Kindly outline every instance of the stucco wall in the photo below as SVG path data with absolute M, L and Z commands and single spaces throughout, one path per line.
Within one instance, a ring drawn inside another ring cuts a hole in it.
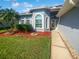
M 76 7 L 74 8 L 67 13 L 59 19 L 61 19 L 61 20 L 58 26 L 58 30 L 62 32 L 63 35 L 64 33 L 64 35 L 68 40 L 71 44 L 73 48 L 75 48 L 78 53 L 79 53 L 79 7 Z
M 37 10 L 33 11 L 33 16 L 32 20 L 33 18 L 33 23 L 32 23 L 34 26 L 33 25 L 34 29 L 36 29 L 36 32 L 37 31 L 44 31 L 42 32 L 46 31 L 50 31 L 50 23 L 49 25 L 50 21 L 50 13 L 48 11 L 44 10 Z M 37 29 L 35 27 L 35 17 L 38 13 L 39 14 L 42 16 L 42 28 L 37 28 Z M 47 23 L 45 21 L 46 17 L 48 17 L 48 24 L 47 22 L 48 28 L 46 28 L 45 24 Z

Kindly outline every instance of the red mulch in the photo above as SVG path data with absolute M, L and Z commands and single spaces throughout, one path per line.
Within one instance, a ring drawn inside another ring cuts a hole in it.
M 21 36 L 31 38 L 43 36 L 46 36 L 51 37 L 51 32 L 18 32 L 14 34 L 3 34 L 5 33 L 0 34 L 0 37 L 10 37 L 17 36 Z M 35 33 L 38 35 L 33 36 L 30 34 Z

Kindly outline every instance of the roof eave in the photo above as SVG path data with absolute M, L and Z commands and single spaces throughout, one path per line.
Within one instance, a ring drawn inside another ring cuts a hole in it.
M 63 9 L 62 7 L 56 16 L 58 17 L 61 17 L 62 16 L 70 10 L 76 5 L 79 0 L 66 0 L 64 4 Z

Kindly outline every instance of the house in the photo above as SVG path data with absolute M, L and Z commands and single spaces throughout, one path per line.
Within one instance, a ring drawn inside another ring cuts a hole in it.
M 51 25 L 56 22 L 57 17 L 56 16 L 57 12 L 60 10 L 61 6 L 56 6 L 54 7 L 42 7 L 34 8 L 30 10 L 29 11 L 29 12 L 21 14 L 19 15 L 21 16 L 19 22 L 19 24 L 24 24 L 28 23 L 32 25 L 32 26 L 35 31 L 44 32 L 49 32 L 53 27 L 54 29 L 54 25 Z
M 79 52 L 79 0 L 65 0 L 65 2 L 63 8 L 61 9 L 60 10 L 57 15 L 58 18 L 59 16 L 59 21 L 57 26 L 57 30 L 60 32 L 62 33 L 60 34 L 64 34 L 63 35 L 74 49 L 75 49 L 78 54 Z

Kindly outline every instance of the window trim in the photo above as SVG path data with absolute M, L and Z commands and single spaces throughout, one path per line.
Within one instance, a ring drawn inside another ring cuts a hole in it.
M 48 18 L 47 16 L 45 21 L 46 23 L 45 22 L 46 25 L 46 29 L 48 29 Z
M 41 14 L 37 14 L 35 17 L 35 24 L 35 28 L 42 28 L 42 19 L 43 19 Z M 41 16 L 41 19 L 37 18 L 36 17 L 39 17 L 37 16 Z M 38 23 L 36 23 L 36 22 L 37 20 L 39 22 L 40 21 L 39 25 Z M 38 25 L 37 27 L 36 24 Z

